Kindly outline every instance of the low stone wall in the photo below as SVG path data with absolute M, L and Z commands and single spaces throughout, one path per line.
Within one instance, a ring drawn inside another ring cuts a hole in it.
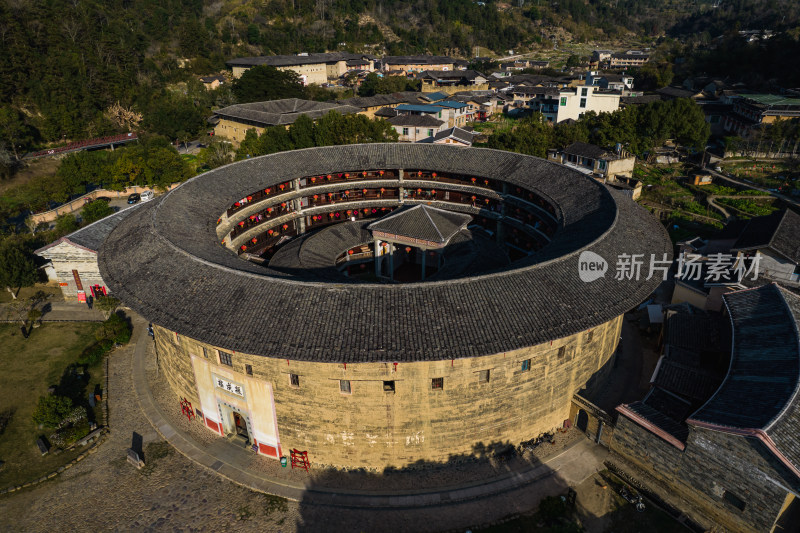
M 31 219 L 38 224 L 55 221 L 59 216 L 72 213 L 77 209 L 82 208 L 85 204 L 95 200 L 100 197 L 109 197 L 120 198 L 125 197 L 132 193 L 140 193 L 154 189 L 144 186 L 132 186 L 120 191 L 115 191 L 103 189 L 97 189 L 71 201 L 61 205 L 54 209 L 47 211 L 30 215 Z M 171 190 L 180 185 L 180 183 L 170 184 L 167 190 Z

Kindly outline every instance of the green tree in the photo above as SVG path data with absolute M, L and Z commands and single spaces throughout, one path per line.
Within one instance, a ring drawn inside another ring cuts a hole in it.
M 29 286 L 34 284 L 37 280 L 37 270 L 34 262 L 30 255 L 18 241 L 10 239 L 5 239 L 0 245 L 0 285 L 4 286 L 15 300 L 19 291 L 24 286 Z
M 96 200 L 85 205 L 81 211 L 82 220 L 87 224 L 94 222 L 114 213 L 114 211 L 107 202 L 100 200 Z
M 375 73 L 367 75 L 358 90 L 359 96 L 372 96 L 376 94 L 388 94 L 405 91 L 419 91 L 421 84 L 420 80 L 410 80 L 403 76 L 388 76 L 382 77 Z
M 49 428 L 57 428 L 65 418 L 69 415 L 72 408 L 72 400 L 68 397 L 53 395 L 40 397 L 37 405 L 33 413 L 33 421 L 37 424 L 41 424 Z
M 208 146 L 200 151 L 198 158 L 201 164 L 211 169 L 219 167 L 229 163 L 233 161 L 234 153 L 230 143 L 222 141 L 212 141 Z
M 55 232 L 58 237 L 66 235 L 75 231 L 79 228 L 79 225 L 76 218 L 73 214 L 69 213 L 61 216 L 56 219 Z
M 11 150 L 16 160 L 19 160 L 19 150 L 28 148 L 33 138 L 32 130 L 25 122 L 21 113 L 15 109 L 9 106 L 0 106 L 0 140 L 4 141 Z
M 289 98 L 302 98 L 304 94 L 304 89 L 298 74 L 293 71 L 281 71 L 272 66 L 261 65 L 249 69 L 233 82 L 233 92 L 239 103 L 244 103 Z
M 180 132 L 197 134 L 205 125 L 205 114 L 189 97 L 170 97 L 164 96 L 155 100 L 144 117 L 144 125 L 151 132 L 163 135 L 170 139 L 177 139 Z

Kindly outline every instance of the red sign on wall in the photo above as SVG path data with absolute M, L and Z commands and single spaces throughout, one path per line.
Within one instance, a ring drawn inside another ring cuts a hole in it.
M 82 302 L 86 302 L 86 295 L 84 291 L 80 291 L 78 293 L 77 292 L 78 300 Z

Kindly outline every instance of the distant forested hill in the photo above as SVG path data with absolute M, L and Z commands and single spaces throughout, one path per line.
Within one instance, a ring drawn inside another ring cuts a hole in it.
M 602 42 L 612 38 L 636 36 L 646 39 L 677 30 L 693 34 L 722 32 L 740 20 L 742 29 L 753 26 L 744 22 L 757 6 L 765 23 L 787 26 L 797 22 L 797 0 L 720 0 L 721 6 L 713 10 L 711 0 L 514 0 L 504 3 L 493 0 L 299 0 L 0 0 L 0 125 L 17 132 L 13 141 L 5 138 L 20 151 L 33 144 L 112 133 L 129 129 L 131 122 L 117 121 L 108 111 L 112 106 L 127 117 L 140 117 L 138 127 L 173 137 L 180 132 L 198 132 L 211 105 L 220 104 L 229 94 L 207 95 L 195 77 L 222 70 L 226 59 L 236 56 L 343 50 L 396 54 L 427 53 L 471 56 L 475 46 L 487 47 L 501 56 L 511 49 L 520 52 L 550 45 L 554 33 L 567 31 L 573 40 Z

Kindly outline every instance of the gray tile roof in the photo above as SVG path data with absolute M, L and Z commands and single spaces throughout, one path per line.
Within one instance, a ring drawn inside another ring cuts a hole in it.
M 733 251 L 743 251 L 761 249 L 770 249 L 778 253 L 796 264 L 800 264 L 800 216 L 789 208 L 769 215 L 751 219 L 732 248 Z
M 378 94 L 368 97 L 355 97 L 347 99 L 338 100 L 337 102 L 344 105 L 358 107 L 363 109 L 378 106 L 388 106 L 403 103 L 419 103 L 422 93 L 409 91 L 386 94 Z
M 262 65 L 267 65 L 276 67 L 283 66 L 291 66 L 324 63 L 334 63 L 339 61 L 358 60 L 370 56 L 349 53 L 345 52 L 333 52 L 331 53 L 313 53 L 305 55 L 282 55 L 266 56 L 246 57 L 231 59 L 225 63 L 230 66 L 243 66 L 250 67 Z
M 403 114 L 385 119 L 394 126 L 402 126 L 436 128 L 445 123 L 428 115 L 419 115 Z
M 144 204 L 140 203 L 125 207 L 113 214 L 88 225 L 49 244 L 33 252 L 37 254 L 65 241 L 70 242 L 84 248 L 95 252 L 99 251 L 100 247 L 106 238 L 115 227 L 138 208 Z
M 268 155 L 231 164 L 199 175 L 160 199 L 147 203 L 112 232 L 101 248 L 98 262 L 104 281 L 124 303 L 153 322 L 203 342 L 236 351 L 297 360 L 343 362 L 439 360 L 493 354 L 543 343 L 595 327 L 616 317 L 645 300 L 659 284 L 658 275 L 647 281 L 617 280 L 613 273 L 618 253 L 671 254 L 672 246 L 662 224 L 633 202 L 569 168 L 534 157 L 496 150 L 438 145 L 388 143 L 315 148 Z M 490 273 L 456 280 L 390 285 L 370 283 L 336 284 L 311 276 L 289 274 L 241 260 L 217 241 L 216 220 L 232 203 L 254 190 L 282 183 L 289 178 L 365 169 L 400 169 L 426 169 L 498 179 L 536 192 L 556 207 L 559 226 L 551 242 L 529 257 Z M 580 282 L 578 260 L 581 250 L 590 250 L 606 258 L 611 271 L 591 284 Z
M 463 229 L 472 220 L 472 216 L 465 214 L 448 211 L 425 205 L 418 205 L 410 207 L 404 207 L 374 222 L 367 227 L 370 231 L 380 231 L 389 234 L 444 244 L 448 242 L 454 235 Z
M 386 65 L 424 64 L 430 65 L 454 63 L 457 60 L 444 56 L 431 56 L 424 55 L 420 56 L 385 56 L 382 61 Z
M 800 387 L 800 298 L 775 284 L 768 284 L 758 288 L 729 293 L 723 296 L 733 327 L 733 346 L 729 371 L 722 384 L 713 397 L 689 418 L 689 424 L 695 422 L 709 424 L 722 430 L 748 430 L 766 433 L 783 455 L 796 469 L 800 469 L 800 401 L 797 394 Z
M 302 115 L 306 115 L 313 119 L 319 118 L 331 111 L 336 111 L 344 115 L 358 113 L 361 109 L 351 106 L 325 102 L 320 102 L 292 98 L 286 99 L 232 105 L 213 112 L 218 116 L 229 119 L 246 121 L 264 126 L 279 125 L 288 125 L 293 123 Z

